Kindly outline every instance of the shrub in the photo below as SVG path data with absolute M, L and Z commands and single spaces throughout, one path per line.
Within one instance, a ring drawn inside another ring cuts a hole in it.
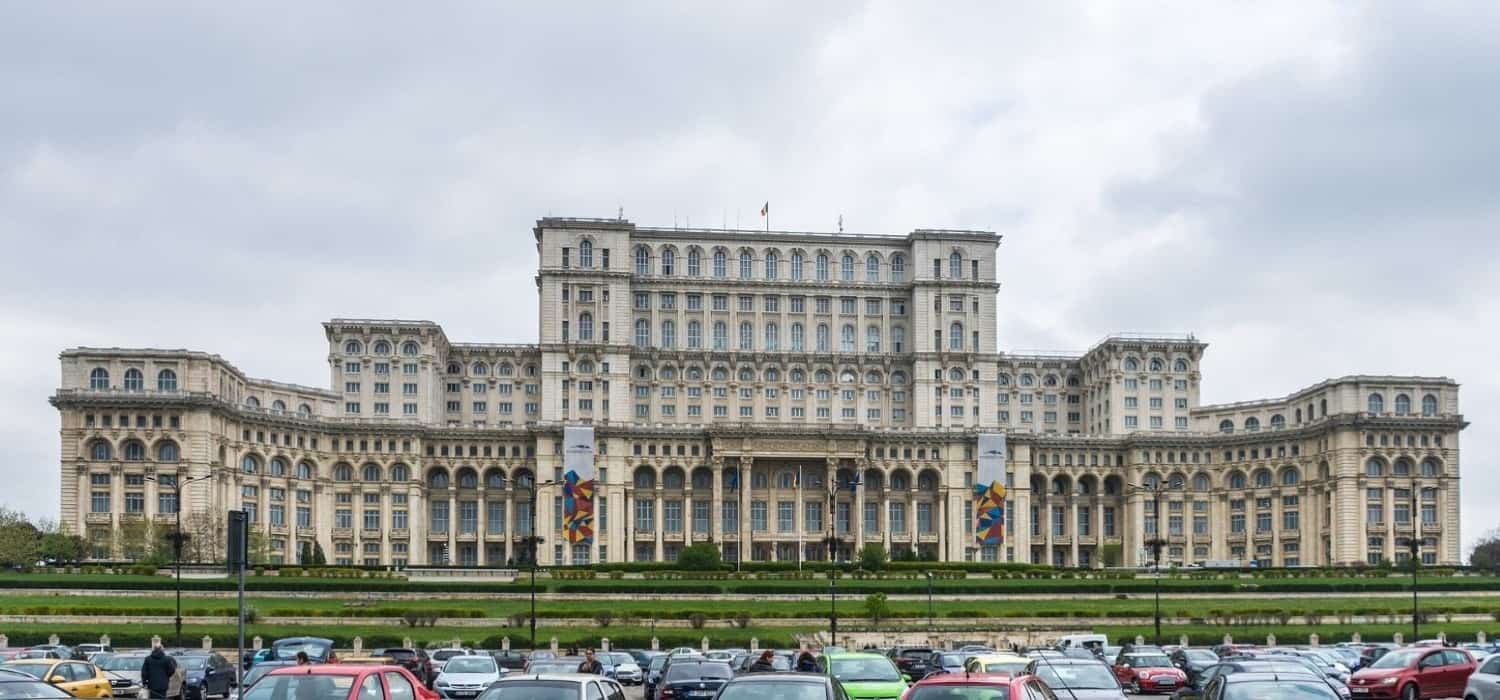
M 735 615 L 734 622 L 737 627 L 741 629 L 746 629 L 749 625 L 751 621 L 751 614 L 745 611 L 741 611 Z
M 873 625 L 878 626 L 882 620 L 891 617 L 892 611 L 885 593 L 876 592 L 866 596 L 864 604 L 866 614 L 870 619 Z
M 719 571 L 721 567 L 720 554 L 718 548 L 714 545 L 706 542 L 694 544 L 685 548 L 679 552 L 676 563 L 680 569 L 688 571 Z
M 889 559 L 886 549 L 879 543 L 872 542 L 865 545 L 858 553 L 858 563 L 860 568 L 869 571 L 879 571 L 884 569 Z
M 701 613 L 692 613 L 688 618 L 690 624 L 693 629 L 702 629 L 706 623 L 706 616 Z
M 595 622 L 602 628 L 608 628 L 614 618 L 614 616 L 612 612 L 608 610 L 599 610 L 594 616 Z

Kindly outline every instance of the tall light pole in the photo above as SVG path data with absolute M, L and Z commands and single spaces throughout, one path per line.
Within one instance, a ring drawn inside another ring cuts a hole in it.
M 1171 490 L 1180 490 L 1183 486 L 1180 480 L 1171 484 L 1165 484 L 1159 480 L 1148 486 L 1128 484 L 1135 492 L 1150 495 L 1153 502 L 1153 520 L 1155 527 L 1154 537 L 1144 542 L 1151 549 L 1153 560 L 1154 598 L 1154 645 L 1161 646 L 1160 574 L 1161 552 L 1167 541 L 1163 535 L 1163 519 L 1161 505 L 1162 495 Z
M 837 472 L 828 486 L 828 492 L 829 522 L 828 535 L 825 539 L 830 563 L 829 573 L 830 621 L 830 646 L 837 646 L 836 582 L 839 576 L 837 565 L 837 553 L 839 542 L 837 534 L 836 519 Z M 847 484 L 851 491 L 858 487 L 860 480 L 856 477 Z
M 144 477 L 144 480 L 156 482 L 160 486 L 167 486 L 173 489 L 175 501 L 175 526 L 170 538 L 173 544 L 174 560 L 174 582 L 176 602 L 176 612 L 174 620 L 175 634 L 175 646 L 182 647 L 181 573 L 182 550 L 186 537 L 182 530 L 181 517 L 182 505 L 182 489 L 184 485 L 211 478 L 215 474 L 211 471 L 202 475 L 184 480 L 177 474 L 159 477 L 154 475 Z
M 934 625 L 933 620 L 934 616 L 933 609 L 933 590 L 934 576 L 932 571 L 926 572 L 927 581 L 928 603 L 929 611 L 928 622 L 929 634 L 931 634 Z
M 1420 564 L 1420 550 L 1421 522 L 1418 496 L 1420 484 L 1414 479 L 1411 485 L 1411 517 L 1413 525 L 1413 531 L 1412 536 L 1409 540 L 1410 560 L 1412 575 L 1412 643 L 1420 641 L 1419 628 L 1418 575 Z
M 555 481 L 537 482 L 532 478 L 530 486 L 530 520 L 528 532 L 525 542 L 529 558 L 530 572 L 530 647 L 533 652 L 536 648 L 536 584 L 537 562 L 537 546 L 542 539 L 537 533 L 537 515 L 538 491 L 541 486 L 553 485 Z

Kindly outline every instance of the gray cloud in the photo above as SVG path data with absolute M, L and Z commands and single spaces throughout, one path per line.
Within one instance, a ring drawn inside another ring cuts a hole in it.
M 0 501 L 50 513 L 56 500 L 56 416 L 44 400 L 56 383 L 56 351 L 74 344 L 189 347 L 222 353 L 251 374 L 316 385 L 327 382 L 319 321 L 342 314 L 435 319 L 457 339 L 518 341 L 535 337 L 533 293 L 531 222 L 540 215 L 625 215 L 644 224 L 759 225 L 758 204 L 770 199 L 774 227 L 830 230 L 841 213 L 851 230 L 898 232 L 921 226 L 990 227 L 1002 232 L 1001 347 L 1082 348 L 1112 330 L 1192 330 L 1211 342 L 1205 399 L 1215 401 L 1278 395 L 1333 375 L 1357 372 L 1448 374 L 1465 383 L 1465 536 L 1500 522 L 1481 496 L 1500 484 L 1483 466 L 1500 436 L 1484 419 L 1500 407 L 1500 387 L 1486 370 L 1497 323 L 1496 171 L 1500 142 L 1490 124 L 1500 102 L 1495 9 L 1470 5 L 1358 10 L 1296 2 L 1245 7 L 1063 5 L 919 8 L 885 4 L 702 6 L 665 3 L 553 8 L 312 6 L 104 6 L 59 2 L 7 8 L 0 41 L 0 267 L 0 356 L 6 476 L 21 477 Z

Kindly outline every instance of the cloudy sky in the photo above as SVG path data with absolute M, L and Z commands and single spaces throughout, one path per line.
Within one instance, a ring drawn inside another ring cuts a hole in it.
M 72 345 L 182 347 L 222 353 L 251 375 L 322 386 L 327 380 L 320 321 L 340 315 L 432 319 L 461 341 L 529 341 L 536 336 L 531 225 L 540 215 L 625 216 L 643 225 L 759 226 L 758 206 L 769 199 L 775 228 L 830 231 L 841 214 L 849 231 L 902 233 L 917 227 L 988 228 L 1002 233 L 1000 347 L 1008 349 L 1083 349 L 1111 331 L 1192 331 L 1209 342 L 1203 396 L 1209 403 L 1281 395 L 1329 377 L 1358 373 L 1446 375 L 1463 383 L 1464 540 L 1499 525 L 1500 380 L 1491 363 L 1500 334 L 1500 33 L 1500 4 L 1240 3 L 581 3 L 541 13 L 477 3 L 8 3 L 0 11 L 0 409 L 0 504 L 51 516 L 58 500 L 57 415 L 45 400 L 58 383 L 57 351 Z

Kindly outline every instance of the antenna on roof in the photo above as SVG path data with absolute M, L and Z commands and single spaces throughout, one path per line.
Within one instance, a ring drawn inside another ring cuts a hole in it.
M 617 219 L 622 221 L 624 220 L 623 213 L 623 206 L 618 207 Z
M 842 213 L 838 217 L 838 232 L 841 233 L 844 231 Z

